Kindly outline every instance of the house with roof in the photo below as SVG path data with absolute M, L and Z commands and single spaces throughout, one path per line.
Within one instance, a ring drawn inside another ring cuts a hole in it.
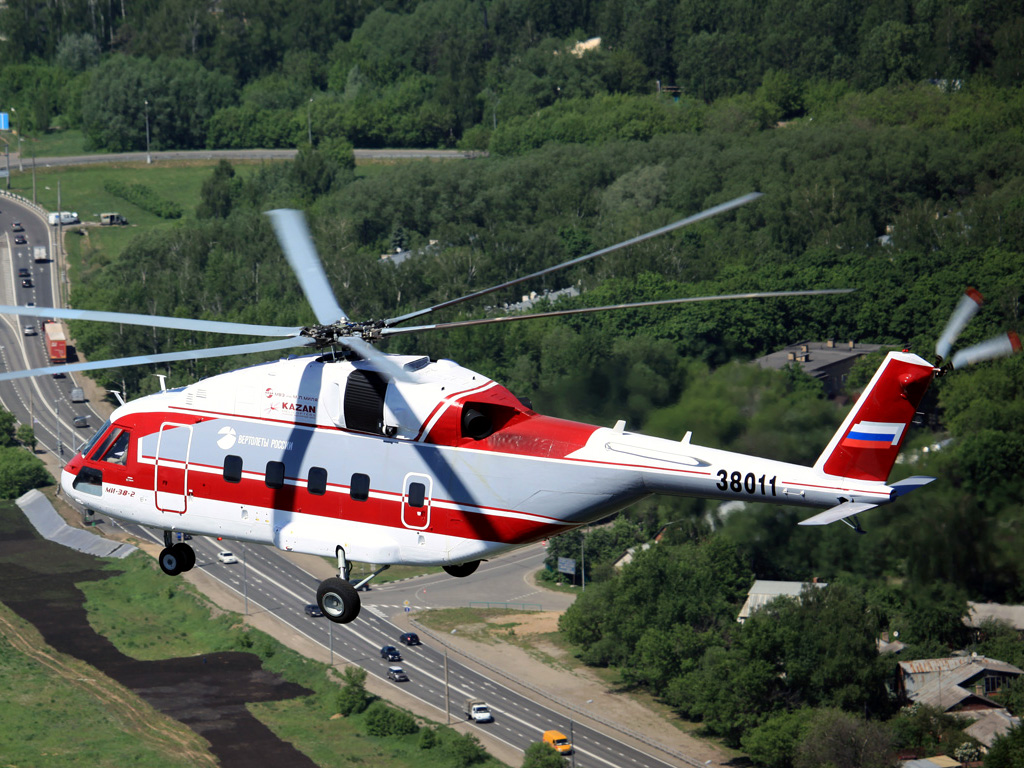
M 883 349 L 882 345 L 858 343 L 851 340 L 843 344 L 830 339 L 825 341 L 802 341 L 785 347 L 755 360 L 754 363 L 761 367 L 779 370 L 790 364 L 796 364 L 808 375 L 821 381 L 827 397 L 833 397 L 844 388 L 846 378 L 855 361 L 862 355 Z
M 950 657 L 898 662 L 896 692 L 904 701 L 934 707 L 943 712 L 959 715 L 975 721 L 964 731 L 989 747 L 994 739 L 1019 723 L 1019 718 L 1013 716 L 994 698 L 1009 682 L 1024 674 L 1024 670 L 1006 662 L 975 654 Z
M 753 612 L 780 597 L 785 597 L 799 600 L 804 588 L 810 586 L 822 588 L 828 585 L 823 582 L 804 582 L 763 580 L 757 579 L 748 591 L 747 597 L 737 617 L 738 623 L 743 623 Z

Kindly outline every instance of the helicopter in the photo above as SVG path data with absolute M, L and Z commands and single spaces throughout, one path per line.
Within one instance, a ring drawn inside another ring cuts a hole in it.
M 888 484 L 888 476 L 931 380 L 946 371 L 1020 350 L 1020 340 L 1012 333 L 961 351 L 944 363 L 960 331 L 982 304 L 977 290 L 965 294 L 938 343 L 936 364 L 909 352 L 890 352 L 815 464 L 806 466 L 700 446 L 688 431 L 679 442 L 627 431 L 623 420 L 608 428 L 542 415 L 498 382 L 447 359 L 382 353 L 372 343 L 400 334 L 608 310 L 692 302 L 843 294 L 847 288 L 684 298 L 417 325 L 406 322 L 733 210 L 760 197 L 756 191 L 622 242 L 513 280 L 395 317 L 365 322 L 349 319 L 332 293 L 302 212 L 293 210 L 268 211 L 275 233 L 317 319 L 315 326 L 283 327 L 62 308 L 0 306 L 1 313 L 280 338 L 254 343 L 69 364 L 0 374 L 0 379 L 298 348 L 315 351 L 215 375 L 185 386 L 162 390 L 120 405 L 62 469 L 60 483 L 67 496 L 88 510 L 163 530 L 165 546 L 157 559 L 163 572 L 173 577 L 194 567 L 196 554 L 176 533 L 213 536 L 337 559 L 338 575 L 320 582 L 315 601 L 333 623 L 350 623 L 360 612 L 358 589 L 393 564 L 438 565 L 453 577 L 469 577 L 485 559 L 606 517 L 652 493 L 781 504 L 823 510 L 799 524 L 820 525 L 841 521 L 862 533 L 858 515 L 933 481 L 932 477 L 911 477 Z M 373 572 L 355 584 L 349 580 L 352 561 L 374 564 Z

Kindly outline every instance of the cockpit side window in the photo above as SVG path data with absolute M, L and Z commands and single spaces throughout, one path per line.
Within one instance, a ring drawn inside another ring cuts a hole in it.
M 117 429 L 112 432 L 110 437 L 103 442 L 102 454 L 98 451 L 99 460 L 111 463 L 124 465 L 127 461 L 130 438 L 129 430 Z

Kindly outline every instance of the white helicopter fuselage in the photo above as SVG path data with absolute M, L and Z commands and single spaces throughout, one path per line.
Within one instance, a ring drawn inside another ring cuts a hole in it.
M 451 361 L 389 355 L 408 374 L 400 380 L 379 375 L 371 362 L 334 360 L 309 356 L 269 363 L 215 376 L 183 388 L 161 392 L 122 405 L 62 472 L 62 489 L 83 507 L 117 518 L 163 529 L 273 545 L 285 550 L 328 556 L 343 550 L 347 559 L 378 564 L 454 564 L 483 559 L 607 516 L 646 495 L 659 493 L 826 508 L 854 505 L 866 508 L 890 501 L 898 492 L 877 477 L 838 475 L 824 471 L 829 449 L 813 468 L 694 445 L 647 436 L 539 415 L 502 386 Z M 904 362 L 927 387 L 932 367 L 916 356 Z M 829 447 L 834 450 L 853 425 L 856 408 Z M 902 426 L 886 450 L 900 448 Z

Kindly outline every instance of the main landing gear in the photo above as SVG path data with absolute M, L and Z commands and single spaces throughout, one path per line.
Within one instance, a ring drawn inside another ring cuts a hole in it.
M 385 565 L 353 585 L 350 579 L 351 564 L 347 561 L 343 547 L 337 547 L 339 577 L 332 577 L 321 582 L 317 591 L 317 603 L 324 616 L 336 623 L 349 623 L 359 615 L 361 603 L 357 590 L 390 566 Z
M 196 562 L 196 556 L 192 547 L 183 542 L 173 543 L 171 531 L 164 531 L 164 538 L 165 547 L 161 552 L 158 558 L 158 562 L 162 571 L 166 574 L 173 576 L 192 569 Z

